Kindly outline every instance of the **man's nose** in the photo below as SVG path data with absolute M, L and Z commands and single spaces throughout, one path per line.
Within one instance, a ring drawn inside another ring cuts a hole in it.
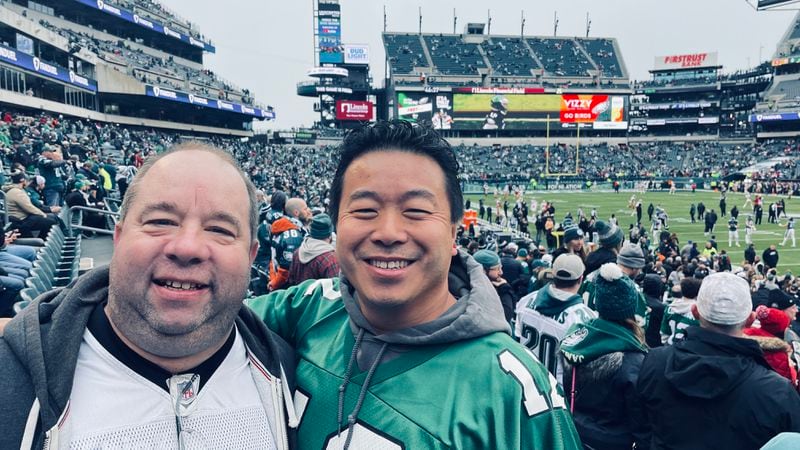
M 201 227 L 192 225 L 181 225 L 175 234 L 169 240 L 164 249 L 165 253 L 170 260 L 182 265 L 192 265 L 201 263 L 209 258 L 209 247 L 203 235 L 203 231 Z
M 386 246 L 392 245 L 405 242 L 408 238 L 405 226 L 405 220 L 401 213 L 387 211 L 380 214 L 376 223 L 376 227 L 373 232 L 372 239 Z

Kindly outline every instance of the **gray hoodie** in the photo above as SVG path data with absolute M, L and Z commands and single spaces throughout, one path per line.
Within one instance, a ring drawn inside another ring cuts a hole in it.
M 306 236 L 298 250 L 298 255 L 299 259 L 302 264 L 307 264 L 319 255 L 330 252 L 335 251 L 335 247 L 331 244 L 322 240 L 309 237 Z
M 65 411 L 71 392 L 79 349 L 90 315 L 98 305 L 106 301 L 108 292 L 108 268 L 102 267 L 83 275 L 66 288 L 50 291 L 42 295 L 6 326 L 4 334 L 0 340 L 0 449 L 25 448 L 43 448 L 46 441 L 46 432 L 54 428 Z M 286 343 L 264 327 L 263 323 L 247 308 L 242 308 L 236 320 L 236 326 L 251 354 L 261 362 L 274 379 L 280 378 L 284 372 L 284 383 L 290 390 L 294 390 L 294 354 Z M 291 419 L 295 409 L 285 404 L 284 416 L 288 413 Z M 290 429 L 287 441 L 293 442 L 295 437 Z
M 358 294 L 343 276 L 341 290 L 343 302 L 350 318 L 350 325 L 356 335 L 360 329 L 365 330 L 362 344 L 358 350 L 357 361 L 361 369 L 365 370 L 373 363 L 378 352 L 383 343 L 388 344 L 382 362 L 388 361 L 411 346 L 442 344 L 484 336 L 498 331 L 510 334 L 510 327 L 506 321 L 500 300 L 494 287 L 486 276 L 481 265 L 474 260 L 468 253 L 461 251 L 453 258 L 448 276 L 449 291 L 458 300 L 442 316 L 430 322 L 413 327 L 386 333 L 376 336 L 374 329 L 365 318 L 358 304 Z

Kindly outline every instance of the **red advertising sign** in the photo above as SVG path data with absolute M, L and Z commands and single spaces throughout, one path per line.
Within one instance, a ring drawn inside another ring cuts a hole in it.
M 595 122 L 600 114 L 610 109 L 609 95 L 592 95 L 564 94 L 561 101 L 560 120 L 563 123 Z
M 336 102 L 336 120 L 370 121 L 374 119 L 374 106 L 371 102 L 365 101 L 340 100 Z

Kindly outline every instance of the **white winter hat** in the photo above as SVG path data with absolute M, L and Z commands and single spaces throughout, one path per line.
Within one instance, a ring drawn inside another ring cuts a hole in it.
M 752 311 L 752 301 L 748 283 L 742 278 L 728 272 L 720 272 L 704 277 L 697 296 L 697 309 L 701 316 L 710 323 L 721 325 L 734 325 L 743 323 L 748 317 Z

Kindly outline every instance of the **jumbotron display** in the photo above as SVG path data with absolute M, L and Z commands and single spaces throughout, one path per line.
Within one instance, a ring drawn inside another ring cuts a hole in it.
M 523 90 L 487 93 L 455 92 L 430 93 L 426 92 L 398 92 L 396 100 L 398 118 L 431 125 L 434 129 L 449 130 L 540 130 L 563 128 L 591 127 L 596 130 L 628 130 L 628 97 L 621 95 L 591 94 L 557 94 L 527 93 Z

